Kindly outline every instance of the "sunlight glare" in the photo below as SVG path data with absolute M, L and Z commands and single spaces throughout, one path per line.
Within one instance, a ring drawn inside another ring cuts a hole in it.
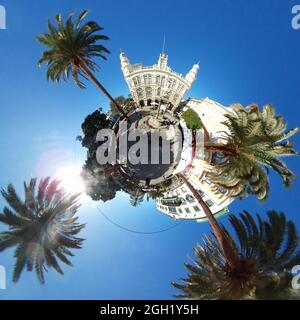
M 79 193 L 84 193 L 85 189 L 84 183 L 80 175 L 82 170 L 81 166 L 68 165 L 67 166 L 63 166 L 59 167 L 57 171 L 56 178 L 60 180 L 61 181 L 61 185 L 64 189 L 67 192 L 72 194 Z

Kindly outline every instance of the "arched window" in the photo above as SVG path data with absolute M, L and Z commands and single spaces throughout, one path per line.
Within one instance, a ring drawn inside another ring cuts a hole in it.
M 177 94 L 175 94 L 172 101 L 174 102 L 172 103 L 176 103 L 178 101 L 179 95 Z
M 143 89 L 142 88 L 138 88 L 137 91 L 138 98 L 143 98 Z
M 155 81 L 156 85 L 160 85 L 160 76 L 158 75 L 157 74 L 156 79 Z
M 144 84 L 147 85 L 148 83 L 148 76 L 146 75 L 143 76 L 144 80 Z
M 152 88 L 150 87 L 146 87 L 145 89 L 146 93 L 146 97 L 148 97 L 152 96 Z
M 181 84 L 178 85 L 178 90 L 181 94 L 182 92 L 184 88 L 185 87 Z

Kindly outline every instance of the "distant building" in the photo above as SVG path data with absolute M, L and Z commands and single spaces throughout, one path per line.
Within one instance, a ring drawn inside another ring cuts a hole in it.
M 176 109 L 186 93 L 191 87 L 193 83 L 196 79 L 199 68 L 199 64 L 195 64 L 189 72 L 184 76 L 172 70 L 168 65 L 168 57 L 165 53 L 160 54 L 158 63 L 152 66 L 145 67 L 141 64 L 131 64 L 125 53 L 121 52 L 120 56 L 121 64 L 121 68 L 130 91 L 135 102 L 142 107 L 148 105 L 148 106 L 156 104 L 157 105 L 161 103 L 167 106 L 168 110 L 174 110 Z
M 213 214 L 219 216 L 229 211 L 227 207 L 234 199 L 227 196 L 223 190 L 219 189 L 215 192 L 215 186 L 209 178 L 207 174 L 211 168 L 210 164 L 215 161 L 210 154 L 204 154 L 203 148 L 196 150 L 194 157 L 191 162 L 190 157 L 185 165 L 181 165 L 181 170 L 185 170 L 185 174 L 194 187 L 202 196 L 210 208 Z M 200 205 L 191 192 L 186 184 L 176 185 L 165 193 L 163 197 L 157 198 L 157 209 L 175 219 L 193 219 L 201 222 L 207 218 Z M 224 137 L 224 132 L 228 132 L 228 128 L 223 123 L 226 119 L 225 115 L 231 112 L 231 108 L 227 108 L 216 102 L 208 98 L 204 99 L 190 99 L 182 111 L 184 111 L 190 108 L 197 112 L 202 121 L 209 136 L 208 138 L 215 141 L 221 141 Z
M 224 138 L 224 132 L 229 131 L 223 123 L 226 119 L 225 115 L 232 111 L 211 99 L 190 99 L 183 101 L 183 98 L 196 79 L 199 68 L 198 64 L 193 65 L 191 69 L 185 76 L 174 71 L 168 66 L 168 57 L 165 53 L 160 54 L 157 64 L 146 67 L 141 64 L 131 64 L 125 53 L 121 52 L 120 56 L 121 64 L 121 68 L 132 96 L 137 105 L 142 108 L 146 106 L 160 106 L 161 111 L 164 107 L 170 112 L 178 111 L 180 113 L 190 108 L 197 112 L 206 130 L 198 131 L 197 136 L 199 134 L 206 139 L 217 141 Z M 211 209 L 212 213 L 219 216 L 227 212 L 227 206 L 234 200 L 227 196 L 221 189 L 216 189 L 207 174 L 211 168 L 210 164 L 213 160 L 212 155 L 204 152 L 203 145 L 194 147 L 192 141 L 192 135 L 190 131 L 182 121 L 179 121 L 184 138 L 183 151 L 181 155 L 181 159 L 173 172 L 174 175 L 183 172 L 195 188 L 202 196 L 204 200 Z M 175 219 L 192 219 L 200 222 L 206 219 L 205 213 L 187 185 L 180 183 L 173 183 L 163 196 L 156 199 L 157 209 Z

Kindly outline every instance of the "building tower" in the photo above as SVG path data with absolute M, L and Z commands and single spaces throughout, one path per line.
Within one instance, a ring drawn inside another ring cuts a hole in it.
M 165 53 L 160 54 L 157 64 L 147 67 L 143 66 L 141 63 L 135 64 L 130 64 L 129 60 L 124 52 L 120 53 L 121 68 L 131 94 L 136 103 L 141 107 L 157 104 L 161 102 L 168 106 L 168 109 L 174 111 L 182 100 L 184 96 L 191 87 L 193 83 L 196 79 L 199 68 L 199 64 L 195 64 L 189 72 L 184 76 L 172 70 L 168 65 L 168 55 L 164 54 Z

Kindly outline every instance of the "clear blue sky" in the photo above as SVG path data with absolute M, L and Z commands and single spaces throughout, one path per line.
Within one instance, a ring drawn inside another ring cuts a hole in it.
M 57 165 L 83 161 L 85 153 L 75 141 L 84 117 L 100 106 L 107 107 L 107 100 L 91 83 L 86 90 L 80 90 L 71 83 L 59 85 L 45 82 L 45 69 L 39 70 L 36 64 L 43 48 L 33 38 L 40 32 L 45 30 L 47 18 L 59 12 L 65 14 L 87 8 L 91 10 L 90 17 L 105 26 L 105 32 L 112 39 L 106 44 L 112 53 L 108 62 L 104 63 L 98 77 L 114 96 L 128 93 L 119 65 L 119 51 L 121 47 L 127 54 L 132 62 L 142 62 L 147 65 L 155 63 L 161 50 L 163 35 L 166 34 L 166 51 L 169 55 L 169 63 L 174 70 L 184 73 L 197 61 L 201 61 L 200 74 L 189 95 L 198 98 L 209 97 L 225 105 L 236 102 L 246 105 L 253 102 L 260 104 L 273 103 L 279 113 L 285 117 L 290 127 L 299 125 L 300 103 L 299 79 L 300 71 L 300 32 L 291 28 L 291 8 L 298 1 L 270 0 L 251 1 L 245 0 L 177 0 L 127 1 L 123 0 L 103 1 L 36 1 L 16 1 L 0 0 L 7 10 L 7 30 L 0 30 L 0 127 L 1 132 L 0 185 L 5 186 L 11 181 L 20 192 L 24 180 L 37 176 L 53 175 Z M 209 228 L 206 223 L 185 222 L 170 231 L 155 235 L 138 235 L 125 232 L 108 223 L 98 211 L 88 203 L 79 211 L 81 221 L 88 223 L 82 235 L 86 238 L 83 249 L 75 252 L 74 268 L 65 268 L 64 278 L 50 270 L 45 287 L 39 285 L 34 274 L 24 273 L 19 283 L 13 284 L 10 279 L 13 265 L 12 250 L 0 254 L 0 263 L 8 269 L 8 289 L 0 292 L 0 299 L 47 299 L 57 298 L 92 299 L 113 298 L 124 299 L 153 298 L 169 299 L 175 292 L 169 284 L 185 275 L 183 264 L 192 253 L 193 246 Z M 130 228 L 151 231 L 172 226 L 175 222 L 156 211 L 154 203 L 145 203 L 136 209 L 131 207 L 125 195 L 120 195 L 112 202 L 100 205 L 103 211 L 116 221 Z M 290 190 L 283 189 L 280 178 L 271 174 L 271 196 L 267 203 L 262 204 L 251 198 L 245 201 L 236 201 L 230 208 L 234 214 L 245 208 L 252 212 L 263 212 L 271 208 L 284 211 L 300 226 L 300 216 L 299 179 Z M 299 159 L 287 159 L 288 165 L 299 175 Z M 0 203 L 1 209 L 5 203 L 1 199 Z M 300 136 L 296 140 L 299 149 Z

